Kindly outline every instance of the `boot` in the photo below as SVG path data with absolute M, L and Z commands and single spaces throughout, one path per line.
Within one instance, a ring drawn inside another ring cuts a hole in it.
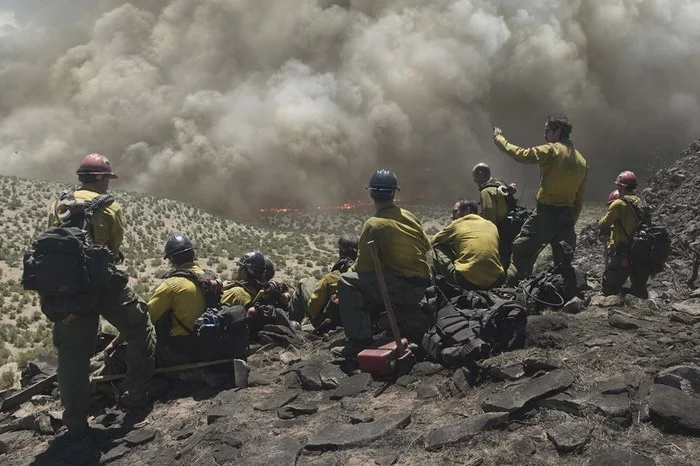
M 336 357 L 347 359 L 356 359 L 359 352 L 371 346 L 373 342 L 374 342 L 372 338 L 367 339 L 348 339 L 348 343 L 344 346 L 335 347 L 331 349 L 331 353 Z

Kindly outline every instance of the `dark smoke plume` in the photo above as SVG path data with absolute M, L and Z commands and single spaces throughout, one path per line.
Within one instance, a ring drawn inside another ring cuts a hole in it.
M 193 202 L 223 213 L 241 215 L 265 206 L 331 204 L 366 196 L 361 189 L 375 167 L 393 168 L 400 177 L 402 200 L 451 202 L 458 195 L 475 195 L 469 169 L 478 161 L 488 161 L 498 177 L 536 184 L 537 169 L 517 166 L 493 147 L 490 124 L 500 125 L 511 141 L 525 146 L 540 143 L 546 114 L 566 112 L 574 122 L 573 140 L 590 162 L 589 199 L 604 198 L 617 171 L 628 168 L 643 173 L 655 152 L 668 159 L 698 134 L 700 123 L 700 2 L 689 0 L 614 0 L 603 2 L 576 0 L 274 0 L 136 0 L 131 3 L 115 0 L 20 0 L 0 2 L 0 173 L 70 181 L 82 154 L 98 151 L 108 155 L 121 176 L 119 188 L 144 191 Z

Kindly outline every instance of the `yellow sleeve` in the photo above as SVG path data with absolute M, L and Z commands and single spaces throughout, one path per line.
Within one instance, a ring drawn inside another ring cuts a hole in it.
M 221 301 L 224 303 L 232 305 L 240 305 L 246 307 L 252 302 L 252 298 L 250 294 L 243 288 L 239 286 L 234 287 L 224 291 Z
M 354 267 L 354 271 L 358 273 L 371 272 L 374 270 L 369 249 L 368 242 L 374 239 L 372 233 L 372 228 L 366 223 L 362 231 L 359 241 L 357 258 Z
M 434 235 L 431 241 L 431 246 L 435 246 L 441 244 L 449 244 L 452 233 L 452 229 L 450 225 Z
M 607 212 L 604 217 L 600 220 L 599 224 L 602 228 L 606 229 L 610 229 L 617 222 L 621 219 L 621 209 L 624 205 L 624 201 L 616 200 L 609 207 Z
M 330 299 L 333 289 L 333 273 L 329 273 L 321 278 L 309 299 L 308 304 L 308 309 L 309 317 L 314 318 L 318 316 L 324 309 Z
M 586 168 L 586 173 L 582 181 L 574 201 L 573 210 L 574 218 L 574 222 L 577 222 L 580 215 L 582 211 L 587 180 L 588 172 L 588 165 Z
M 115 213 L 109 237 L 109 241 L 108 246 L 110 250 L 115 255 L 119 250 L 122 244 L 124 236 L 124 219 L 123 214 L 121 208 L 115 212 Z
M 148 312 L 153 323 L 157 322 L 166 312 L 172 308 L 174 295 L 171 291 L 167 281 L 163 281 L 156 289 L 148 302 Z
M 504 152 L 517 162 L 527 164 L 536 164 L 543 165 L 548 163 L 551 157 L 553 150 L 551 144 L 546 144 L 529 148 L 523 148 L 513 144 L 509 143 L 503 135 L 499 135 L 494 138 L 494 142 L 499 149 Z
M 493 197 L 488 188 L 481 190 L 480 195 L 480 199 L 481 217 L 494 223 L 494 224 L 498 221 L 497 214 L 497 206 L 495 201 Z

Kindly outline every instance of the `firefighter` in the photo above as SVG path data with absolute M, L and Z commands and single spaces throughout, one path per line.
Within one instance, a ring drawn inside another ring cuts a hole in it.
M 206 299 L 204 293 L 194 281 L 182 276 L 172 276 L 165 279 L 156 289 L 148 302 L 148 311 L 157 333 L 156 359 L 158 367 L 168 366 L 193 362 L 195 350 L 192 346 L 193 340 L 190 338 L 195 322 L 206 309 Z M 164 249 L 164 259 L 168 259 L 175 270 L 187 270 L 199 276 L 204 275 L 204 271 L 196 262 L 195 246 L 186 234 L 177 234 L 172 236 L 166 241 Z
M 505 273 L 499 258 L 499 236 L 497 227 L 491 222 L 478 215 L 478 204 L 473 201 L 459 200 L 455 205 L 453 210 L 455 219 L 449 225 L 434 236 L 431 241 L 436 260 L 434 262 L 438 273 L 443 276 L 451 283 L 459 286 L 467 290 L 486 290 L 500 285 L 505 282 Z
M 618 197 L 610 196 L 613 200 L 609 204 L 608 210 L 604 217 L 599 221 L 601 238 L 608 243 L 608 250 L 609 260 L 603 276 L 602 289 L 604 295 L 614 295 L 623 292 L 623 286 L 629 277 L 631 283 L 630 293 L 642 299 L 648 299 L 647 281 L 650 275 L 649 271 L 640 266 L 637 267 L 629 262 L 632 239 L 637 229 L 640 220 L 638 212 L 643 211 L 643 200 L 636 194 L 637 182 L 636 175 L 630 171 L 622 171 L 615 180 L 617 187 Z
M 544 133 L 546 144 L 529 148 L 523 148 L 510 143 L 503 135 L 500 128 L 494 127 L 493 133 L 496 146 L 517 162 L 525 164 L 536 164 L 540 166 L 540 182 L 536 195 L 537 206 L 524 224 L 520 233 L 515 239 L 512 249 L 511 263 L 507 272 L 508 285 L 514 285 L 524 278 L 530 275 L 538 255 L 546 245 L 566 241 L 574 250 L 576 241 L 574 227 L 582 210 L 588 167 L 586 160 L 574 146 L 570 138 L 572 125 L 566 116 L 549 116 L 545 124 Z M 555 262 L 560 262 L 564 259 L 555 257 Z
M 83 438 L 90 433 L 87 419 L 91 393 L 89 378 L 89 361 L 95 350 L 100 315 L 119 331 L 119 336 L 105 349 L 108 354 L 122 340 L 127 342 L 126 349 L 127 375 L 120 388 L 121 394 L 118 402 L 126 408 L 138 408 L 150 403 L 149 386 L 154 369 L 155 337 L 145 303 L 128 284 L 128 276 L 112 265 L 109 285 L 105 291 L 93 296 L 94 313 L 77 315 L 72 313 L 65 319 L 54 324 L 53 339 L 58 355 L 58 384 L 62 403 L 64 407 L 63 421 L 73 439 Z M 107 193 L 111 180 L 117 178 L 108 159 L 102 154 L 90 154 L 84 157 L 77 171 L 80 187 L 73 193 L 77 201 L 88 201 Z M 96 212 L 91 219 L 90 237 L 95 244 L 108 246 L 113 258 L 123 258 L 120 250 L 124 234 L 123 212 L 116 201 L 107 207 Z M 55 202 L 49 212 L 48 226 L 56 226 L 60 224 Z
M 338 282 L 341 274 L 347 272 L 356 260 L 358 249 L 358 239 L 356 235 L 350 234 L 343 234 L 338 241 L 338 250 L 339 258 L 330 271 L 319 280 L 310 296 L 307 295 L 307 315 L 310 322 L 317 331 L 324 332 L 341 325 L 338 305 L 337 292 Z
M 497 226 L 499 233 L 499 253 L 500 261 L 503 266 L 504 270 L 507 270 L 510 263 L 510 257 L 512 248 L 512 244 L 515 234 L 508 235 L 506 221 L 509 213 L 515 206 L 509 205 L 509 198 L 513 204 L 517 204 L 512 194 L 513 188 L 507 185 L 503 182 L 492 177 L 490 167 L 485 163 L 478 163 L 472 170 L 472 177 L 480 192 L 479 209 L 479 213 L 483 218 L 492 222 Z
M 400 189 L 395 173 L 381 168 L 370 177 L 368 188 L 376 210 L 376 214 L 365 222 L 359 241 L 357 259 L 351 271 L 341 274 L 338 284 L 339 312 L 348 342 L 345 347 L 332 349 L 335 355 L 351 359 L 373 342 L 373 323 L 377 322 L 380 328 L 387 329 L 385 319 L 378 319 L 384 311 L 384 307 L 368 245 L 373 240 L 380 258 L 386 284 L 402 336 L 419 344 L 429 324 L 427 318 L 419 309 L 419 305 L 430 282 L 430 273 L 427 259 L 430 243 L 419 220 L 411 213 L 394 205 L 395 192 Z
M 236 263 L 238 267 L 236 279 L 235 281 L 224 284 L 224 291 L 221 302 L 232 305 L 240 305 L 248 309 L 257 295 L 261 290 L 265 281 L 265 257 L 259 250 L 254 250 L 244 254 Z

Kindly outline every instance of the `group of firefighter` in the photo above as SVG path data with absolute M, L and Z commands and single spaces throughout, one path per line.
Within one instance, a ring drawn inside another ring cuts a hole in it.
M 333 349 L 333 355 L 350 359 L 375 342 L 377 331 L 389 330 L 370 248 L 376 248 L 387 289 L 402 337 L 419 344 L 430 323 L 419 306 L 435 274 L 466 290 L 485 290 L 503 285 L 514 286 L 532 273 L 535 260 L 546 245 L 565 242 L 575 249 L 576 236 L 574 228 L 582 209 L 589 164 L 571 142 L 572 125 L 565 116 L 550 116 L 544 127 L 545 144 L 525 149 L 509 142 L 498 127 L 493 129 L 494 145 L 518 163 L 540 165 L 540 183 L 536 195 L 536 205 L 514 239 L 503 233 L 512 205 L 507 201 L 514 188 L 492 177 L 488 164 L 478 163 L 471 174 L 480 191 L 480 201 L 458 200 L 454 206 L 451 223 L 430 239 L 416 216 L 394 204 L 395 193 L 400 189 L 395 173 L 382 169 L 372 174 L 367 187 L 376 211 L 365 223 L 359 238 L 349 233 L 338 240 L 339 259 L 329 273 L 316 282 L 283 290 L 276 296 L 287 306 L 289 319 L 305 330 L 320 332 L 341 325 L 347 338 L 346 345 Z M 63 420 L 73 438 L 82 438 L 90 431 L 87 420 L 90 401 L 89 364 L 95 349 L 100 315 L 120 332 L 104 351 L 107 356 L 122 346 L 128 374 L 121 385 L 119 403 L 126 409 L 142 407 L 150 402 L 149 384 L 156 366 L 171 365 L 187 361 L 189 334 L 208 303 L 200 286 L 185 277 L 175 274 L 162 281 L 147 302 L 142 300 L 124 280 L 112 280 L 91 314 L 72 315 L 54 325 L 54 341 L 58 355 L 58 382 L 64 410 Z M 631 266 L 627 260 L 631 239 L 639 221 L 633 206 L 643 203 L 636 193 L 637 180 L 628 170 L 617 177 L 606 215 L 600 221 L 601 236 L 607 243 L 609 256 L 603 278 L 603 294 L 620 294 L 628 277 L 632 282 L 631 293 L 646 299 L 648 274 Z M 222 303 L 242 306 L 251 317 L 257 313 L 255 303 L 268 288 L 274 275 L 274 264 L 260 252 L 253 250 L 239 258 L 235 280 L 223 283 Z M 110 180 L 117 177 L 106 157 L 97 153 L 86 156 L 77 171 L 80 187 L 74 192 L 75 200 L 88 201 L 108 191 Z M 124 232 L 123 212 L 116 202 L 92 215 L 90 234 L 94 243 L 109 247 L 114 256 L 118 258 Z M 164 256 L 175 270 L 186 270 L 200 276 L 206 272 L 197 263 L 195 243 L 183 233 L 170 236 L 164 247 Z M 166 338 L 156 337 L 155 327 L 167 317 Z M 50 225 L 58 225 L 53 206 L 49 218 Z

